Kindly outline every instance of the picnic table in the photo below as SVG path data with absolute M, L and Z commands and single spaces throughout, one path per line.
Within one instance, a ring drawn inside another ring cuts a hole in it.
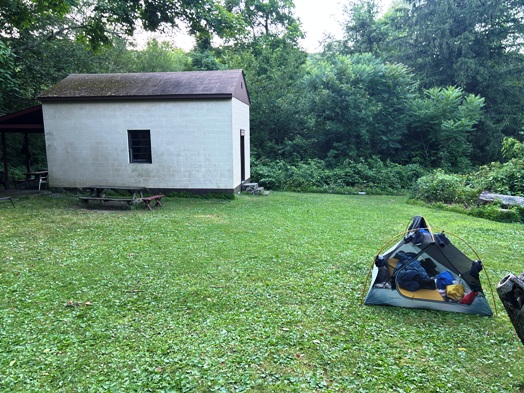
M 107 191 L 127 191 L 131 197 L 132 200 L 143 197 L 143 194 L 146 189 L 145 187 L 133 186 L 113 186 L 96 185 L 87 187 L 90 192 L 90 197 L 104 198 Z
M 45 170 L 31 171 L 25 173 L 25 178 L 21 179 L 17 179 L 13 177 L 13 181 L 16 189 L 18 189 L 18 184 L 23 185 L 24 189 L 30 186 L 31 185 L 36 185 L 40 186 L 40 179 L 44 180 L 45 179 L 46 179 L 48 175 L 48 171 L 46 168 Z
M 121 202 L 126 203 L 130 206 L 132 204 L 144 203 L 146 208 L 152 211 L 151 202 L 156 201 L 156 206 L 162 206 L 160 201 L 164 195 L 157 195 L 144 197 L 145 187 L 129 186 L 113 186 L 95 185 L 93 186 L 86 187 L 90 192 L 90 196 L 78 197 L 81 201 L 87 204 L 91 201 L 97 201 L 102 203 L 109 202 Z M 106 196 L 106 192 L 110 191 L 127 191 L 130 196 L 129 198 Z
M 42 177 L 47 177 L 48 175 L 48 170 L 41 170 L 37 171 L 27 172 L 25 175 L 27 180 L 39 180 L 41 176 Z
M 95 201 L 103 203 L 106 202 L 123 202 L 129 205 L 133 204 L 140 203 L 143 196 L 143 192 L 145 191 L 145 187 L 129 186 L 115 186 L 96 185 L 92 186 L 86 187 L 90 192 L 89 196 L 82 197 L 78 198 L 83 202 L 87 204 L 91 201 Z M 126 198 L 113 196 L 106 196 L 107 191 L 127 191 L 131 197 Z

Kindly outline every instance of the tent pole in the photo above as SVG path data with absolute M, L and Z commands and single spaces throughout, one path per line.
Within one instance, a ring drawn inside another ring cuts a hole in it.
M 486 277 L 491 294 L 495 313 L 494 313 L 496 317 L 498 317 L 498 313 L 495 296 L 494 295 L 493 287 L 492 287 L 490 278 L 484 265 L 482 270 L 483 270 Z M 480 257 L 471 245 L 464 239 L 460 237 L 459 236 L 449 232 L 446 232 L 446 234 L 449 234 L 455 237 L 460 240 L 465 244 L 466 244 L 476 257 L 478 261 L 482 261 Z
M 369 270 L 368 271 L 366 278 L 366 281 L 364 282 L 362 295 L 361 298 L 361 306 L 365 305 L 364 304 L 366 293 L 367 288 L 368 290 L 366 283 L 368 283 L 370 281 L 370 277 L 371 277 L 375 262 L 373 261 Z M 375 257 L 375 261 L 376 259 L 379 255 L 378 253 L 377 256 Z M 373 285 L 373 283 L 370 283 L 370 285 Z

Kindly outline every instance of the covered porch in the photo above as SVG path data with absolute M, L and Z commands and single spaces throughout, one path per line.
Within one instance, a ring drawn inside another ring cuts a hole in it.
M 33 164 L 32 153 L 30 147 L 34 135 L 44 135 L 44 129 L 42 109 L 42 105 L 37 105 L 23 110 L 0 117 L 0 139 L 3 167 L 0 168 L 0 183 L 6 191 L 12 188 L 17 188 L 17 181 L 22 185 L 33 179 L 38 182 L 41 175 L 45 171 L 40 162 L 37 167 Z M 10 162 L 9 151 L 17 151 L 23 158 L 25 169 L 24 177 L 14 178 L 10 172 Z M 21 140 L 15 141 L 22 146 L 16 148 L 8 143 L 8 135 L 17 134 L 23 135 Z M 32 173 L 41 174 L 35 176 L 31 176 Z

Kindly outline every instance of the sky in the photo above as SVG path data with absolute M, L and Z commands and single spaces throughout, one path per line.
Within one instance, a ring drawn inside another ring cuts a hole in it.
M 309 53 L 319 52 L 322 49 L 320 43 L 326 34 L 330 34 L 337 38 L 341 38 L 342 34 L 342 30 L 340 23 L 343 19 L 343 9 L 348 0 L 294 0 L 295 6 L 295 16 L 299 18 L 302 24 L 302 30 L 306 34 L 306 38 L 300 41 L 301 47 Z M 194 44 L 194 40 L 186 34 L 180 33 L 175 33 L 171 38 L 175 45 L 186 51 L 191 50 Z M 162 40 L 162 35 L 154 34 L 140 33 L 140 39 L 136 41 L 139 46 L 145 46 L 146 40 L 156 36 Z M 391 4 L 393 0 L 380 0 L 382 10 L 386 11 Z
M 343 14 L 344 4 L 347 4 L 347 1 L 341 0 L 295 0 L 295 15 L 301 20 L 303 30 L 306 34 L 306 38 L 300 42 L 301 46 L 309 53 L 318 52 L 321 48 L 319 43 L 327 33 L 331 34 L 337 38 L 341 38 L 342 30 L 339 23 L 344 19 Z M 392 2 L 392 0 L 380 0 L 382 11 L 386 11 Z
M 295 0 L 295 14 L 300 20 L 302 24 L 302 29 L 306 36 L 300 43 L 303 48 L 309 53 L 318 52 L 321 48 L 319 43 L 324 38 L 326 34 L 330 34 L 337 38 L 341 38 L 342 30 L 339 23 L 343 20 L 343 7 L 344 2 L 340 0 Z

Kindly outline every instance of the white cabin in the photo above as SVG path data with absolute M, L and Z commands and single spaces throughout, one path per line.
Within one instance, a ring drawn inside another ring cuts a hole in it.
M 217 71 L 111 74 L 79 74 L 70 75 L 41 95 L 50 186 L 54 188 L 84 188 L 93 185 L 122 186 L 134 186 L 166 191 L 219 192 L 239 192 L 242 182 L 250 179 L 250 127 L 249 116 L 250 102 L 244 75 L 241 70 Z

